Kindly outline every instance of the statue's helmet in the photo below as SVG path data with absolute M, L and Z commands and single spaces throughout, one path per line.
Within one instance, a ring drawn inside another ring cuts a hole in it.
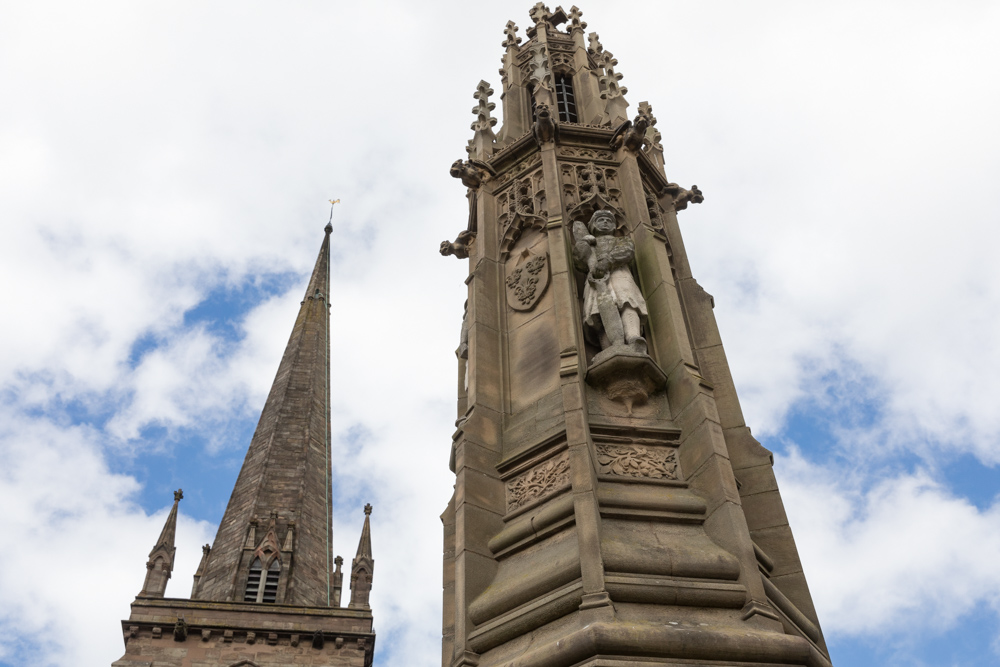
M 588 225 L 588 230 L 593 232 L 596 221 L 603 219 L 609 220 L 616 226 L 614 213 L 608 210 L 597 210 L 592 215 Z

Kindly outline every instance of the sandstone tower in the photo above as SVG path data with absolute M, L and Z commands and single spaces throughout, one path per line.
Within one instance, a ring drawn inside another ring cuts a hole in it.
M 326 225 L 326 235 L 280 365 L 213 545 L 203 547 L 203 557 L 194 579 L 191 600 L 163 597 L 173 566 L 177 508 L 183 494 L 177 490 L 164 530 L 149 556 L 145 584 L 132 604 L 130 619 L 122 622 L 126 652 L 112 667 L 213 667 L 291 665 L 371 666 L 375 639 L 369 600 L 374 564 L 371 548 L 370 505 L 366 507 L 361 539 L 352 566 L 350 603 L 341 608 L 342 559 L 332 554 L 329 370 L 329 265 L 331 225 Z
M 667 179 L 661 136 L 650 104 L 641 101 L 631 122 L 616 60 L 573 8 L 569 12 L 537 3 L 523 44 L 512 21 L 506 25 L 500 84 L 504 123 L 496 133 L 491 84 L 479 82 L 467 160 L 456 161 L 450 172 L 468 188 L 469 224 L 454 242 L 442 242 L 441 253 L 469 259 L 468 298 L 458 356 L 458 419 L 451 456 L 456 491 L 444 514 L 444 576 L 443 667 L 563 667 L 587 665 L 830 665 L 828 654 L 773 473 L 771 453 L 754 440 L 744 421 L 712 310 L 714 301 L 693 278 L 675 214 L 704 198 L 697 187 L 683 188 Z

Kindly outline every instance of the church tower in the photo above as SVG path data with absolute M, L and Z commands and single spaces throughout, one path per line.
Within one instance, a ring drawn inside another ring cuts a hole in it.
M 500 84 L 503 124 L 497 132 L 491 84 L 479 82 L 467 159 L 455 161 L 450 172 L 468 188 L 469 226 L 440 252 L 469 260 L 468 296 L 458 356 L 458 418 L 451 456 L 456 491 L 444 514 L 443 667 L 557 667 L 611 665 L 831 665 L 773 472 L 771 453 L 753 438 L 743 417 L 713 313 L 714 299 L 693 279 L 676 213 L 704 199 L 698 187 L 683 188 L 666 177 L 664 150 L 651 105 L 642 101 L 631 121 L 617 60 L 582 20 L 579 8 L 551 10 L 540 2 L 531 9 L 525 41 L 512 21 L 506 25 Z
M 112 667 L 186 666 L 215 667 L 320 664 L 341 667 L 367 667 L 372 664 L 375 637 L 369 600 L 374 564 L 371 547 L 370 505 L 365 507 L 364 526 L 352 577 L 351 603 L 346 609 L 340 606 L 343 559 L 332 553 L 332 498 L 330 430 L 330 340 L 329 267 L 331 226 L 329 225 L 290 337 L 213 545 L 205 545 L 189 600 L 163 597 L 173 566 L 177 510 L 182 494 L 178 489 L 163 532 L 149 556 L 145 584 L 132 604 L 130 618 L 122 623 L 126 652 Z

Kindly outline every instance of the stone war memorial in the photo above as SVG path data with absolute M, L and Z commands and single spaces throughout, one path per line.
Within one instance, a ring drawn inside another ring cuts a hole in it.
M 469 224 L 439 251 L 468 261 L 468 293 L 458 349 L 457 418 L 450 458 L 456 489 L 444 513 L 442 667 L 576 667 L 716 665 L 830 667 L 830 660 L 774 476 L 772 456 L 746 427 L 713 313 L 714 299 L 693 279 L 676 214 L 705 198 L 696 186 L 685 188 L 667 179 L 661 135 L 650 103 L 640 102 L 631 120 L 616 60 L 574 7 L 567 11 L 537 3 L 523 39 L 513 21 L 506 25 L 500 84 L 503 122 L 498 131 L 491 84 L 479 82 L 467 158 L 454 161 L 449 172 L 467 188 Z M 365 505 L 361 538 L 351 567 L 347 600 L 343 600 L 343 563 L 333 546 L 330 402 L 330 227 L 329 223 L 297 317 L 213 545 L 205 545 L 189 599 L 164 597 L 173 568 L 179 491 L 147 563 L 145 581 L 122 625 L 125 653 L 111 667 L 369 667 L 373 662 L 371 505 Z M 400 655 L 400 664 L 427 663 L 435 657 Z
M 537 3 L 523 40 L 514 22 L 507 22 L 499 84 L 503 123 L 496 133 L 494 90 L 485 80 L 478 83 L 468 158 L 454 162 L 450 173 L 467 187 L 470 221 L 454 242 L 442 242 L 440 253 L 468 259 L 468 297 L 458 353 L 458 419 L 450 457 L 456 490 L 444 514 L 443 667 L 524 667 L 714 665 L 831 665 L 773 472 L 771 453 L 752 437 L 743 417 L 713 313 L 714 299 L 693 279 L 676 214 L 704 198 L 698 187 L 683 188 L 666 177 L 663 145 L 651 104 L 641 101 L 631 120 L 616 60 L 573 7 L 567 12 Z

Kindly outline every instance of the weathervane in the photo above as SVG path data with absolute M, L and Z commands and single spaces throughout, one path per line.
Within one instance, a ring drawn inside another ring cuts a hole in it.
M 329 218 L 328 224 L 325 229 L 328 234 L 332 232 L 332 221 L 333 209 L 335 204 L 340 203 L 340 198 L 335 200 L 328 200 L 331 205 L 330 220 Z

